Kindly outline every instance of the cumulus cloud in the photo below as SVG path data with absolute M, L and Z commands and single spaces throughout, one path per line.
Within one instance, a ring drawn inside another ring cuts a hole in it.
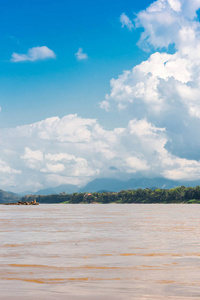
M 117 127 L 112 130 L 106 130 L 94 119 L 90 119 L 82 118 L 76 115 L 68 115 L 60 119 L 57 117 L 49 118 L 42 121 L 31 124 L 8 129 L 0 129 L 0 142 L 2 146 L 0 150 L 0 170 L 1 188 L 16 191 L 30 190 L 35 191 L 41 188 L 63 184 L 74 184 L 80 186 L 97 177 L 107 177 L 114 176 L 117 178 L 131 176 L 135 174 L 142 176 L 164 176 L 168 178 L 179 179 L 193 179 L 200 176 L 200 163 L 198 160 L 181 158 L 173 154 L 165 148 L 169 138 L 165 128 L 158 127 L 145 119 L 133 119 L 129 121 L 126 127 L 121 128 Z
M 9 166 L 9 164 L 4 161 L 3 162 L 0 158 L 0 173 L 6 173 L 10 175 L 11 174 L 21 174 L 21 171 L 19 170 L 14 169 Z
M 103 101 L 99 103 L 100 107 L 101 108 L 105 110 L 107 112 L 108 112 L 110 107 L 110 103 L 106 100 Z
M 150 5 L 146 10 L 139 12 L 135 20 L 136 27 L 143 27 L 144 31 L 141 36 L 140 40 L 138 44 L 144 49 L 148 49 L 150 45 L 151 46 L 156 49 L 164 47 L 168 47 L 169 44 L 175 44 L 176 49 L 183 48 L 185 43 L 190 46 L 194 46 L 194 43 L 198 42 L 199 32 L 199 23 L 197 19 L 197 11 L 200 7 L 199 1 L 194 0 L 188 1 L 190 0 L 157 0 Z M 188 42 L 192 41 L 192 45 Z
M 117 77 L 110 80 L 111 91 L 100 104 L 101 108 L 111 112 L 115 104 L 120 111 L 128 109 L 134 117 L 146 118 L 157 126 L 161 126 L 165 127 L 169 138 L 166 146 L 172 153 L 182 157 L 191 158 L 199 158 L 200 136 L 198 129 L 200 125 L 200 27 L 200 23 L 197 17 L 197 11 L 200 7 L 200 1 L 192 0 L 157 0 L 144 10 L 139 12 L 135 19 L 135 26 L 144 28 L 138 44 L 142 49 L 147 50 L 155 51 L 148 59 L 130 69 L 125 71 Z M 174 51 L 169 54 L 168 45 L 173 45 Z
M 122 28 L 126 27 L 130 30 L 132 30 L 134 26 L 132 22 L 129 18 L 125 13 L 122 13 L 120 17 L 120 21 L 122 25 Z
M 193 116 L 200 117 L 200 108 L 198 99 L 198 95 L 200 88 L 199 82 L 200 60 L 200 24 L 196 18 L 196 11 L 200 6 L 199 1 L 159 0 L 152 3 L 146 10 L 139 12 L 135 21 L 137 26 L 143 27 L 144 31 L 141 36 L 139 44 L 145 48 L 152 47 L 156 49 L 166 47 L 173 43 L 177 51 L 173 54 L 161 53 L 157 52 L 151 55 L 149 59 L 136 66 L 131 71 L 126 71 L 116 79 L 111 79 L 111 92 L 101 104 L 102 108 L 106 109 L 110 104 L 108 100 L 113 100 L 117 102 L 119 106 L 129 103 L 133 103 L 138 99 L 145 101 L 148 106 L 153 105 L 153 109 L 166 109 L 166 102 L 169 103 L 169 92 L 167 96 L 162 89 L 166 86 L 166 88 L 173 86 L 176 99 L 188 108 L 188 112 Z
M 28 147 L 25 147 L 24 151 L 24 155 L 21 156 L 22 160 L 23 158 L 27 166 L 31 169 L 38 169 L 38 164 L 40 167 L 42 160 L 43 162 L 43 155 L 42 151 L 38 150 L 32 150 Z
M 46 165 L 44 169 L 41 169 L 41 172 L 56 173 L 61 173 L 65 170 L 65 166 L 62 164 L 54 164 L 46 163 Z
M 188 108 L 188 112 L 192 115 L 197 115 L 198 111 L 200 112 L 200 106 L 198 100 L 198 90 L 196 86 L 192 88 L 191 81 L 194 74 L 192 74 L 193 69 L 192 67 L 196 68 L 196 64 L 192 65 L 186 58 L 180 56 L 179 53 L 172 55 L 164 53 L 153 53 L 148 60 L 143 62 L 135 67 L 131 71 L 126 71 L 116 79 L 112 79 L 110 83 L 111 85 L 111 92 L 101 104 L 101 107 L 105 109 L 104 104 L 105 100 L 109 108 L 110 104 L 109 100 L 116 102 L 119 108 L 122 104 L 126 107 L 129 103 L 133 104 L 139 100 L 140 101 L 145 102 L 146 107 L 151 110 L 156 111 L 164 111 L 175 98 L 185 106 Z M 173 94 L 169 94 L 169 87 Z M 193 108 L 195 106 L 197 113 Z
M 31 62 L 39 60 L 50 59 L 48 58 L 55 59 L 56 57 L 54 51 L 45 46 L 40 46 L 42 47 L 37 46 L 39 47 L 34 47 L 28 50 L 27 54 L 19 54 L 14 52 L 12 55 L 11 60 L 11 61 L 16 63 L 18 62 L 31 61 Z
M 88 57 L 87 53 L 84 53 L 82 48 L 79 48 L 77 53 L 75 53 L 75 55 L 77 59 L 77 60 L 81 61 L 79 60 L 84 60 L 88 59 Z

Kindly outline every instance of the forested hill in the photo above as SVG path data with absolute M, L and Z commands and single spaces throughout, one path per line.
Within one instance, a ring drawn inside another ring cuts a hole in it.
M 16 202 L 20 200 L 21 198 L 21 197 L 15 194 L 10 192 L 6 192 L 0 189 L 0 203 L 7 203 Z
M 193 188 L 191 187 L 187 188 L 184 186 L 171 189 L 157 189 L 153 190 L 149 189 L 125 190 L 115 193 L 111 192 L 93 193 L 77 193 L 69 194 L 63 193 L 50 195 L 46 196 L 40 195 L 31 195 L 23 197 L 21 201 L 31 201 L 36 198 L 38 203 L 70 203 L 74 204 L 83 203 L 200 203 L 200 186 Z

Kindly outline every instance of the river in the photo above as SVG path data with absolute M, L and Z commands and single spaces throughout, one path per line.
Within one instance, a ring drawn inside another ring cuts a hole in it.
M 12 300 L 55 299 L 64 300 L 124 300 L 135 299 L 139 300 L 194 299 L 200 299 L 200 205 L 132 204 L 110 204 L 106 205 L 96 204 L 83 204 L 77 205 L 61 204 L 51 205 L 27 206 L 0 206 L 0 300 Z

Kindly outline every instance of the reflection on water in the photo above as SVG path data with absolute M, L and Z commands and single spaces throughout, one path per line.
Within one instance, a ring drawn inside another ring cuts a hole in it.
M 196 205 L 76 205 L 61 205 L 19 206 L 0 206 L 0 299 L 7 300 L 16 299 L 29 300 L 36 299 L 99 300 L 106 299 L 110 300 L 125 299 L 151 300 L 156 299 L 164 300 L 169 299 L 200 299 L 200 206 Z

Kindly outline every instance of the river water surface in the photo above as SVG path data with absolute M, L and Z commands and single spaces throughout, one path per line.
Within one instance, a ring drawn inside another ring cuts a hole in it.
M 29 206 L 0 206 L 0 300 L 64 299 L 69 300 L 122 300 L 136 299 L 141 300 L 158 299 L 162 300 L 171 299 L 200 299 L 200 205 L 139 205 L 135 204 L 85 205 L 53 204 L 49 205 Z

